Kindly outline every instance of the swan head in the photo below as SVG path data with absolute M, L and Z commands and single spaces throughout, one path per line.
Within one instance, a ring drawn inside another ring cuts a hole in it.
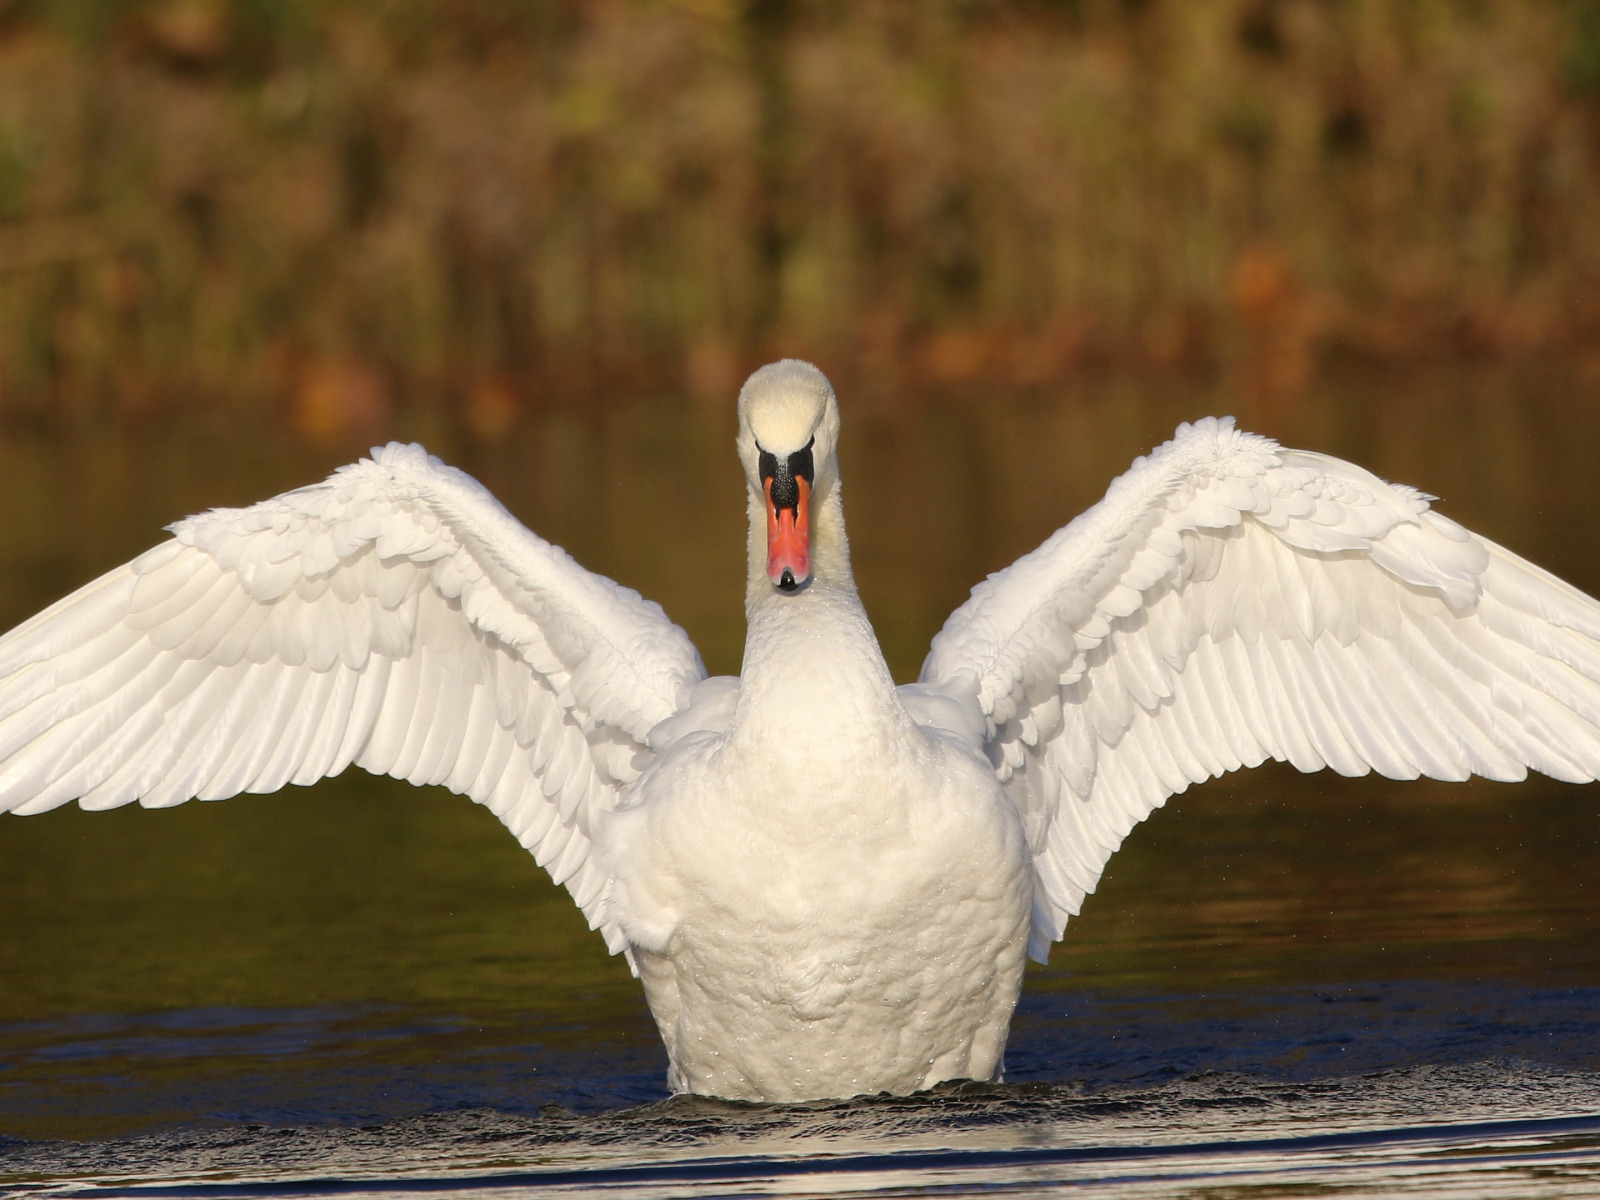
M 837 402 L 829 380 L 813 364 L 788 358 L 761 368 L 749 377 L 740 392 L 738 450 L 752 493 L 765 510 L 767 529 L 767 577 L 780 592 L 793 593 L 806 586 L 812 574 L 811 533 L 814 498 L 831 490 L 836 482 L 836 449 L 839 427 Z

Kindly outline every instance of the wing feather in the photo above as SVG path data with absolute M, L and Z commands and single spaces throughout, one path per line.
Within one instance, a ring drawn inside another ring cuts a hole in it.
M 521 526 L 477 483 L 412 446 L 391 445 L 323 482 L 242 510 L 217 510 L 177 523 L 169 540 L 67 597 L 0 639 L 0 811 L 34 813 L 77 799 L 84 807 L 159 806 L 312 782 L 352 765 L 422 783 L 441 783 L 488 806 L 573 895 L 614 951 L 625 944 L 605 905 L 607 870 L 591 856 L 593 824 L 636 776 L 650 728 L 678 711 L 705 672 L 688 638 L 654 604 L 586 570 Z
M 1022 815 L 1034 851 L 1037 886 L 1031 953 L 1040 958 L 1097 883 L 1106 860 L 1136 822 L 1190 784 L 1273 757 L 1311 772 L 1327 766 L 1349 775 L 1522 778 L 1530 767 L 1568 781 L 1600 777 L 1600 603 L 1436 512 L 1421 492 L 1384 483 L 1355 465 L 1240 433 L 1226 420 L 1191 424 L 1113 483 L 1104 500 L 1012 566 L 981 584 L 935 639 L 921 681 L 951 694 L 975 694 L 985 725 L 989 758 Z

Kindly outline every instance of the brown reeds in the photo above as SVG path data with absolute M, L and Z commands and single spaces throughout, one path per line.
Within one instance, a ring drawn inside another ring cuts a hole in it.
M 521 405 L 639 385 L 726 397 L 747 367 L 774 353 L 801 353 L 884 390 L 929 380 L 1047 381 L 1100 361 L 1230 370 L 1259 395 L 1291 394 L 1330 352 L 1390 356 L 1521 352 L 1582 345 L 1600 329 L 1600 5 L 1591 0 L 1406 0 L 932 0 L 928 3 L 677 0 L 563 2 L 0 0 L 0 421 L 49 428 L 138 421 L 175 408 L 281 413 L 308 437 L 366 436 L 398 406 L 435 405 L 484 438 L 504 430 Z

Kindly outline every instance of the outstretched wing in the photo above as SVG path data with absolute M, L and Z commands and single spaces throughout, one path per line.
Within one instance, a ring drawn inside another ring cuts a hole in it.
M 1236 431 L 1230 419 L 1191 424 L 1113 483 L 1103 500 L 1019 561 L 978 586 L 935 639 L 921 678 L 949 694 L 974 693 L 987 722 L 987 751 L 1027 825 L 1037 879 L 1031 954 L 1042 961 L 1132 826 L 1189 784 L 1273 757 L 1310 772 L 1327 766 L 1351 776 L 1523 779 L 1529 766 L 1564 780 L 1589 781 L 1600 775 L 1600 604 L 1562 581 L 1430 510 L 1429 498 L 1326 455 L 1282 449 L 1270 440 Z
M 392 444 L 322 482 L 243 509 L 219 509 L 179 522 L 171 540 L 96 580 L 0 639 L 0 812 L 37 813 L 75 799 L 90 810 L 136 801 L 151 808 L 314 782 L 351 764 L 418 783 L 440 783 L 490 807 L 619 950 L 622 935 L 599 909 L 605 874 L 589 855 L 592 822 L 639 773 L 651 727 L 677 711 L 705 670 L 687 636 L 655 604 L 584 568 L 522 526 L 476 481 L 412 446 Z

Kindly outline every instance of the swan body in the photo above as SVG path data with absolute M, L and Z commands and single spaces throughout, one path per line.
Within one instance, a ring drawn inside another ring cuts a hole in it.
M 852 581 L 837 468 L 838 406 L 816 368 L 789 359 L 756 372 L 741 391 L 738 450 L 748 484 L 747 644 L 740 678 L 708 678 L 693 645 L 656 605 L 585 569 L 520 525 L 478 483 L 411 446 L 391 445 L 324 481 L 242 510 L 215 510 L 177 523 L 172 538 L 0 638 L 0 812 L 167 804 L 312 782 L 350 766 L 450 788 L 492 809 L 640 977 L 668 1051 L 672 1089 L 744 1099 L 787 1101 L 924 1088 L 947 1078 L 997 1078 L 1026 954 L 1043 960 L 1131 827 L 1188 784 L 1272 758 L 1348 774 L 1519 779 L 1530 767 L 1566 780 L 1600 775 L 1600 603 L 1432 510 L 1428 497 L 1326 455 L 1290 450 L 1212 418 L 1189 425 L 1113 483 L 1104 500 L 977 589 L 935 639 L 918 683 L 895 687 Z

